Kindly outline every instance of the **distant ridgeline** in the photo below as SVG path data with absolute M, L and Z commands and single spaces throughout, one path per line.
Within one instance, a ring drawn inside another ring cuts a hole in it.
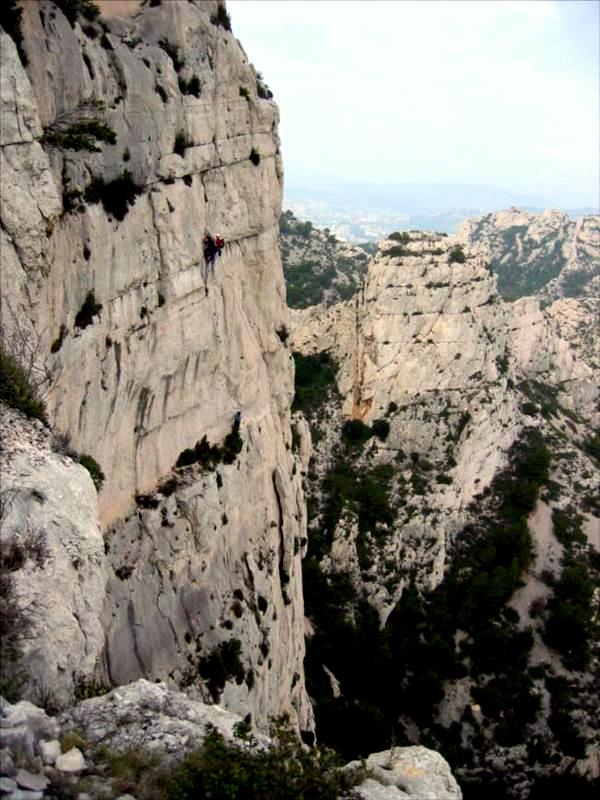
M 290 308 L 303 308 L 323 302 L 326 306 L 350 298 L 357 290 L 365 274 L 370 254 L 375 252 L 376 246 L 372 244 L 353 246 L 340 240 L 328 230 L 314 227 L 310 221 L 301 222 L 289 210 L 283 212 L 280 219 L 280 248 L 287 288 L 287 301 Z
M 531 213 L 512 208 L 507 210 L 467 219 L 458 227 L 457 237 L 481 255 L 496 275 L 500 294 L 506 301 L 536 294 L 544 305 L 560 298 L 597 296 L 600 285 L 600 217 L 590 215 L 574 221 L 561 211 L 550 210 L 540 213 Z M 377 249 L 374 243 L 351 245 L 340 240 L 327 229 L 316 228 L 311 222 L 300 222 L 289 209 L 280 217 L 280 247 L 287 287 L 288 305 L 292 308 L 304 308 L 321 302 L 327 305 L 349 299 L 358 288 L 366 272 L 367 262 Z
M 513 208 L 467 220 L 458 228 L 458 236 L 488 259 L 491 269 L 498 275 L 498 290 L 505 299 L 512 300 L 537 293 L 545 303 L 563 297 L 580 297 L 597 295 L 600 278 L 600 217 L 591 215 L 572 220 L 565 213 L 555 210 L 548 210 L 541 213 L 530 213 Z

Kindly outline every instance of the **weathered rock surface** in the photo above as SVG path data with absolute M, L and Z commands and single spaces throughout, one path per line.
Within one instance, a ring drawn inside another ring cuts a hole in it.
M 29 681 L 29 693 L 35 696 L 47 690 L 53 692 L 60 703 L 71 697 L 74 681 L 91 679 L 105 644 L 99 612 L 104 603 L 109 569 L 98 519 L 96 492 L 89 472 L 69 457 L 52 451 L 50 433 L 40 422 L 28 422 L 20 412 L 4 407 L 2 413 L 0 462 L 3 510 L 0 534 L 4 549 L 14 543 L 26 553 L 24 564 L 13 573 L 19 605 L 28 610 L 33 627 L 22 643 Z
M 406 463 L 400 467 L 402 482 L 411 481 L 410 452 L 425 459 L 447 478 L 436 484 L 431 473 L 426 495 L 412 497 L 410 509 L 400 508 L 385 558 L 399 558 L 403 571 L 425 561 L 428 566 L 419 575 L 432 589 L 440 581 L 444 570 L 447 539 L 464 524 L 466 508 L 475 494 L 486 487 L 502 464 L 504 454 L 514 439 L 517 397 L 506 387 L 515 370 L 511 357 L 507 314 L 495 289 L 495 280 L 482 258 L 466 250 L 466 260 L 450 262 L 450 253 L 457 243 L 454 239 L 433 234 L 413 234 L 400 246 L 394 241 L 384 241 L 370 265 L 364 288 L 353 300 L 326 310 L 317 307 L 293 314 L 293 348 L 303 353 L 329 351 L 340 366 L 336 382 L 342 398 L 341 415 L 368 423 L 386 418 L 390 431 L 384 442 L 374 441 L 366 457 L 384 463 Z M 368 588 L 383 617 L 395 603 L 403 586 L 400 580 L 391 596 L 378 582 Z M 356 561 L 354 537 L 349 529 L 335 536 L 337 551 L 351 548 L 347 558 Z M 318 468 L 326 471 L 328 459 Z
M 212 726 L 228 740 L 234 740 L 234 728 L 243 718 L 217 705 L 209 705 L 191 699 L 185 694 L 168 690 L 166 686 L 141 679 L 134 683 L 122 686 L 105 695 L 83 701 L 61 715 L 60 724 L 65 729 L 73 729 L 83 732 L 87 740 L 94 744 L 102 743 L 116 750 L 130 748 L 143 749 L 179 756 L 188 749 L 201 745 L 208 729 Z M 260 741 L 267 742 L 266 737 L 259 737 Z
M 104 613 L 105 645 L 101 678 L 120 682 L 146 675 L 154 679 L 197 680 L 197 657 L 208 657 L 222 640 L 239 640 L 246 683 L 228 682 L 221 700 L 265 724 L 270 716 L 289 710 L 301 729 L 314 725 L 303 679 L 303 619 L 299 540 L 304 537 L 305 517 L 299 462 L 292 452 L 289 407 L 293 389 L 293 362 L 276 332 L 286 324 L 283 276 L 276 242 L 282 183 L 276 104 L 259 94 L 256 73 L 231 32 L 211 21 L 219 6 L 214 0 L 176 1 L 143 8 L 132 16 L 102 20 L 103 26 L 78 19 L 72 26 L 57 7 L 25 3 L 22 28 L 29 64 L 23 69 L 12 40 L 2 32 L 2 129 L 1 210 L 3 325 L 9 340 L 17 328 L 37 343 L 37 363 L 48 375 L 46 394 L 50 422 L 79 451 L 93 455 L 106 476 L 98 499 L 101 527 L 110 526 L 110 559 L 114 572 Z M 242 412 L 243 451 L 217 474 L 191 469 L 182 487 L 161 500 L 159 512 L 137 510 L 135 496 L 151 494 L 170 476 L 180 453 L 203 438 L 221 446 L 237 412 Z M 116 134 L 116 144 L 98 142 L 98 153 L 43 142 L 43 131 L 64 131 L 84 116 L 106 123 Z M 214 275 L 203 281 L 203 237 L 206 230 L 221 234 L 227 243 Z M 63 688 L 62 668 L 78 658 L 79 650 L 57 640 L 54 666 L 49 669 L 49 688 Z M 97 203 L 88 190 L 118 179 L 127 171 L 135 187 L 129 205 L 118 183 Z M 97 636 L 85 645 L 88 662 L 97 656 Z M 241 617 L 232 610 L 235 590 L 243 593 Z M 97 618 L 102 606 L 99 590 L 91 596 Z M 97 306 L 80 315 L 92 290 Z M 268 608 L 253 612 L 259 593 Z M 43 592 L 37 579 L 30 592 Z
M 574 221 L 561 211 L 549 210 L 539 213 L 530 213 L 513 208 L 467 220 L 459 226 L 457 234 L 460 239 L 478 251 L 489 263 L 492 269 L 498 276 L 498 289 L 504 297 L 511 299 L 538 293 L 545 304 L 562 297 L 597 296 L 600 283 L 600 217 L 586 216 Z
M 87 759 L 77 746 L 61 755 L 59 745 L 55 771 L 50 768 L 51 784 L 46 776 L 32 769 L 20 769 L 15 779 L 7 777 L 4 768 L 5 758 L 0 766 L 2 793 L 17 792 L 17 784 L 26 789 L 39 790 L 40 796 L 57 795 L 54 779 L 57 773 L 78 775 L 85 767 L 91 797 L 116 796 L 110 794 L 110 779 L 95 760 L 101 745 L 110 752 L 144 751 L 152 754 L 164 763 L 181 758 L 190 750 L 201 747 L 209 730 L 216 730 L 229 742 L 236 741 L 236 728 L 242 721 L 241 717 L 218 706 L 192 700 L 185 694 L 168 690 L 166 686 L 141 679 L 131 684 L 120 687 L 103 696 L 88 699 L 72 707 L 51 722 L 43 711 L 30 704 L 7 705 L 3 711 L 2 730 L 7 719 L 24 719 L 31 738 L 39 739 L 38 748 L 43 752 L 54 742 L 40 737 L 43 728 L 47 736 L 60 730 L 62 735 L 76 734 L 85 743 Z M 356 790 L 366 800 L 386 800 L 398 797 L 407 800 L 420 800 L 431 798 L 437 800 L 460 800 L 462 795 L 444 759 L 424 747 L 408 747 L 371 755 L 367 762 L 369 777 Z M 251 747 L 268 748 L 273 742 L 265 736 L 256 733 Z M 30 755 L 15 747 L 14 757 L 28 756 L 30 765 L 34 763 Z M 347 769 L 353 769 L 359 763 L 353 762 Z
M 423 747 L 417 746 L 400 748 L 372 754 L 365 760 L 365 766 L 369 773 L 369 777 L 357 787 L 358 794 L 366 800 L 461 800 L 462 792 L 451 772 L 448 764 L 440 754 Z M 359 766 L 359 762 L 353 762 L 348 766 Z

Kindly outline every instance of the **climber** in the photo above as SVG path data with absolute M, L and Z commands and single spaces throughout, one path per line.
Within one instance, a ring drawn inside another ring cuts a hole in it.
M 216 257 L 220 255 L 224 245 L 224 241 L 219 233 L 213 238 L 208 232 L 204 238 L 203 243 L 204 263 L 204 274 L 205 294 L 208 295 L 208 279 L 209 269 L 214 274 Z
M 232 429 L 234 433 L 240 432 L 239 431 L 239 430 L 241 422 L 241 411 L 237 411 L 234 418 L 234 421 Z

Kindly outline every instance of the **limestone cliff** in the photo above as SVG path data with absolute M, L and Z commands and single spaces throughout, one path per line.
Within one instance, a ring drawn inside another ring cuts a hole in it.
M 552 319 L 542 313 L 536 300 L 522 299 L 513 306 L 503 303 L 497 292 L 495 278 L 479 251 L 456 249 L 459 240 L 434 234 L 410 233 L 400 245 L 390 240 L 380 243 L 378 254 L 371 262 L 364 287 L 353 300 L 326 310 L 319 306 L 293 313 L 292 347 L 304 354 L 328 351 L 339 366 L 336 379 L 341 399 L 340 416 L 369 423 L 382 418 L 389 429 L 384 441 L 372 438 L 367 459 L 400 464 L 402 476 L 393 493 L 396 500 L 409 495 L 416 482 L 420 490 L 397 511 L 394 540 L 380 556 L 381 564 L 377 573 L 383 584 L 389 576 L 381 565 L 392 556 L 404 574 L 423 558 L 429 567 L 419 575 L 433 588 L 444 572 L 447 539 L 463 525 L 468 505 L 489 483 L 505 462 L 505 455 L 520 430 L 519 415 L 520 394 L 514 384 L 530 378 L 561 387 L 561 403 L 593 421 L 598 392 L 592 369 L 559 334 Z M 405 581 L 395 581 L 395 590 L 390 596 L 377 581 L 366 588 L 381 594 L 380 602 L 394 604 Z M 417 480 L 418 460 L 429 462 Z M 320 465 L 324 471 L 331 466 L 327 457 Z M 333 426 L 326 426 L 323 436 L 332 435 Z
M 216 1 L 181 0 L 145 6 L 132 16 L 88 21 L 80 16 L 69 20 L 51 0 L 24 4 L 21 28 L 28 65 L 24 69 L 12 40 L 2 31 L 1 191 L 2 323 L 5 343 L 18 336 L 36 344 L 34 357 L 47 378 L 45 396 L 53 431 L 69 438 L 72 449 L 93 455 L 106 477 L 97 502 L 107 547 L 98 568 L 109 573 L 102 619 L 105 638 L 97 674 L 117 683 L 143 676 L 196 685 L 199 666 L 223 654 L 218 645 L 228 641 L 233 666 L 211 693 L 236 711 L 251 712 L 260 725 L 282 710 L 290 709 L 300 729 L 313 727 L 303 680 L 303 620 L 300 563 L 305 517 L 299 458 L 292 454 L 289 407 L 293 389 L 293 362 L 277 331 L 286 323 L 283 276 L 276 243 L 282 181 L 277 108 L 263 88 Z M 173 472 L 178 456 L 204 438 L 222 449 L 209 460 Z M 203 279 L 203 235 L 220 232 L 227 243 L 214 273 Z M 241 450 L 232 425 L 236 412 L 241 412 Z M 82 135 L 81 123 L 92 121 L 92 140 Z M 55 688 L 63 690 L 73 677 L 69 663 L 66 677 Z M 233 451 L 223 448 L 227 434 L 233 435 Z
M 370 264 L 363 289 L 347 303 L 292 312 L 292 346 L 297 355 L 297 406 L 305 410 L 313 432 L 314 454 L 308 474 L 309 542 L 305 566 L 305 599 L 310 622 L 307 667 L 319 732 L 344 753 L 366 752 L 360 735 L 343 733 L 350 719 L 368 733 L 372 749 L 379 731 L 390 728 L 402 743 L 434 742 L 443 755 L 452 754 L 457 778 L 474 793 L 492 787 L 505 797 L 528 798 L 537 781 L 569 771 L 595 776 L 598 655 L 593 599 L 599 579 L 600 524 L 598 519 L 597 358 L 590 346 L 575 347 L 577 319 L 590 331 L 594 321 L 562 299 L 544 310 L 532 296 L 507 304 L 498 294 L 495 277 L 481 249 L 455 237 L 411 232 L 383 241 Z

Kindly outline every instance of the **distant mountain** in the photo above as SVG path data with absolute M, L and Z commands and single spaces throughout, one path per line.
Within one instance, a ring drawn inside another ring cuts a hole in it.
M 310 221 L 300 222 L 290 210 L 283 212 L 280 221 L 280 248 L 286 283 L 288 305 L 292 308 L 304 308 L 319 303 L 327 305 L 347 299 L 356 292 L 366 272 L 369 256 L 375 250 L 374 246 L 357 247 L 340 240 L 328 230 L 314 227 Z
M 548 303 L 559 298 L 597 296 L 600 283 L 600 217 L 594 215 L 584 216 L 574 221 L 565 213 L 553 209 L 536 214 L 512 208 L 467 220 L 458 228 L 458 236 L 483 256 L 498 277 L 498 289 L 504 298 L 510 300 L 537 293 L 543 302 Z
M 531 212 L 539 212 L 558 205 L 539 195 L 524 195 L 496 187 L 449 183 L 419 183 L 387 184 L 352 181 L 316 176 L 288 177 L 285 193 L 285 204 L 299 218 L 326 227 L 349 242 L 380 241 L 392 230 L 424 230 L 454 233 L 458 225 L 465 219 L 516 206 Z M 573 219 L 589 213 L 599 213 L 597 208 L 563 209 Z

